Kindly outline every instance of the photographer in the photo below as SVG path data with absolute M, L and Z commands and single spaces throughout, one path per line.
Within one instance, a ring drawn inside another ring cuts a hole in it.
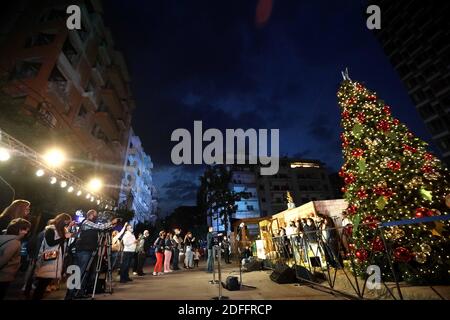
M 79 233 L 75 245 L 75 263 L 80 269 L 80 273 L 84 281 L 81 285 L 82 290 L 84 290 L 88 281 L 84 279 L 90 279 L 90 270 L 86 270 L 90 259 L 92 256 L 93 252 L 97 250 L 98 242 L 99 232 L 112 228 L 118 223 L 118 219 L 114 219 L 110 222 L 106 223 L 100 223 L 96 222 L 98 215 L 97 211 L 92 209 L 87 212 L 85 221 L 84 219 L 79 226 Z M 68 290 L 66 298 L 69 299 L 73 298 L 74 290 Z M 83 278 L 84 273 L 88 274 Z M 81 297 L 85 293 L 81 292 Z

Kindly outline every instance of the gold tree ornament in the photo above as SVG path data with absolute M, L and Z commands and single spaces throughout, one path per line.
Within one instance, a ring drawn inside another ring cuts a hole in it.
M 428 243 L 424 243 L 420 245 L 421 250 L 423 253 L 430 254 L 432 250 L 430 245 L 426 244 Z
M 427 255 L 425 253 L 421 252 L 416 252 L 414 253 L 415 259 L 418 263 L 423 264 L 425 263 L 427 259 Z

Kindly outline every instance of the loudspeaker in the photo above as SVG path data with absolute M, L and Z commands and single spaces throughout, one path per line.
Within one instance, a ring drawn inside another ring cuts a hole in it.
M 296 280 L 296 276 L 295 271 L 288 266 L 284 264 L 279 265 L 277 265 L 275 269 L 270 276 L 270 279 L 275 282 L 281 284 L 286 284 L 298 282 Z
M 304 280 L 310 281 L 314 281 L 314 277 L 312 273 L 309 270 L 302 266 L 297 266 L 299 265 L 295 266 L 296 278 L 301 282 L 307 282 Z
M 263 269 L 262 264 L 260 261 L 256 260 L 252 260 L 242 265 L 242 271 L 245 272 L 258 271 Z
M 229 276 L 226 278 L 226 282 L 224 286 L 227 290 L 234 291 L 240 290 L 240 285 L 237 277 L 233 276 Z

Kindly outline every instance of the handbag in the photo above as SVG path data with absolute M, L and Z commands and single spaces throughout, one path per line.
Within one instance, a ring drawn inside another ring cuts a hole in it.
M 44 251 L 42 255 L 44 261 L 50 261 L 55 260 L 57 259 L 59 255 L 59 251 L 57 250 L 47 250 L 49 251 Z

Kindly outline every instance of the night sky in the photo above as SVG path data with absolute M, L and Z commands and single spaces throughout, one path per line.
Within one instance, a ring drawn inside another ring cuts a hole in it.
M 336 99 L 336 92 L 342 78 L 339 72 L 348 66 L 351 78 L 365 83 L 368 88 L 377 92 L 392 108 L 393 114 L 409 126 L 414 133 L 428 142 L 432 141 L 402 83 L 372 32 L 366 28 L 366 1 L 352 0 L 345 1 L 313 0 L 274 0 L 270 18 L 263 26 L 256 21 L 257 0 L 150 0 L 109 0 L 104 2 L 105 22 L 110 27 L 118 49 L 124 53 L 132 76 L 132 88 L 137 106 L 133 116 L 133 128 L 142 140 L 146 152 L 150 154 L 155 165 L 154 180 L 159 191 L 162 213 L 166 214 L 179 205 L 195 205 L 196 187 L 202 166 L 173 166 L 170 159 L 170 151 L 175 144 L 169 140 L 172 130 L 184 127 L 193 132 L 193 120 L 202 120 L 204 129 L 211 127 L 222 129 L 229 128 L 280 128 L 280 154 L 322 160 L 331 170 L 337 170 L 342 163 L 340 140 L 340 113 Z

